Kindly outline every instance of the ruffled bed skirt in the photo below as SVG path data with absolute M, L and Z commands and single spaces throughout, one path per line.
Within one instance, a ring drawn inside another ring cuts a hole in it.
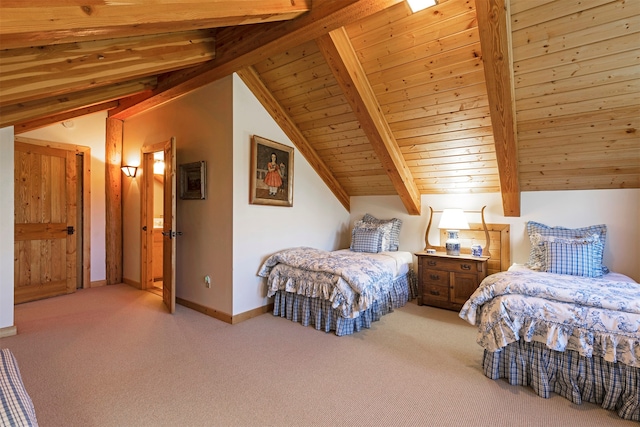
M 512 385 L 530 386 L 540 397 L 549 398 L 551 392 L 555 392 L 576 404 L 580 404 L 584 401 L 601 405 L 604 409 L 616 411 L 621 418 L 631 420 L 640 421 L 640 368 L 628 366 L 620 363 L 611 363 L 599 357 L 586 357 L 573 350 L 562 352 L 555 351 L 538 342 L 528 342 L 519 340 L 495 352 L 484 350 L 483 366 L 484 374 L 491 379 L 505 378 Z
M 340 316 L 340 311 L 332 308 L 332 302 L 326 299 L 311 297 L 281 290 L 274 293 L 274 309 L 273 314 L 300 323 L 304 326 L 312 325 L 315 329 L 327 332 L 334 331 L 336 335 L 340 336 L 352 334 L 366 328 L 370 328 L 372 323 L 379 320 L 382 316 L 391 312 L 396 308 L 402 307 L 410 300 L 414 299 L 417 295 L 417 281 L 414 271 L 410 270 L 406 275 L 396 278 L 388 290 L 375 300 L 369 308 L 360 312 L 356 318 L 347 318 Z

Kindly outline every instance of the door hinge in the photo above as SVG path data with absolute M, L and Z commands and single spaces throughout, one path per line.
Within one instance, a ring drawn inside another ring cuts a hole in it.
M 73 235 L 75 231 L 74 227 L 72 226 L 67 226 L 67 234 L 69 235 Z

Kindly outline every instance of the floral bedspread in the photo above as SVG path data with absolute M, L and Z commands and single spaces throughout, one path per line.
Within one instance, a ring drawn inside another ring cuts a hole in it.
M 527 342 L 538 341 L 555 351 L 574 350 L 587 357 L 599 356 L 610 362 L 619 362 L 631 366 L 640 367 L 640 284 L 622 281 L 612 281 L 605 278 L 589 278 L 523 270 L 502 272 L 488 276 L 465 304 L 459 314 L 461 318 L 478 327 L 477 342 L 486 350 L 495 351 L 522 338 Z
M 392 283 L 394 276 L 394 269 L 387 264 L 364 253 L 345 251 L 327 251 L 306 247 L 298 247 L 277 252 L 266 259 L 258 272 L 258 276 L 267 277 L 268 296 L 273 296 L 279 289 L 312 297 L 319 297 L 332 301 L 332 307 L 340 310 L 342 316 L 348 318 L 358 317 L 360 312 L 369 308 L 382 289 Z

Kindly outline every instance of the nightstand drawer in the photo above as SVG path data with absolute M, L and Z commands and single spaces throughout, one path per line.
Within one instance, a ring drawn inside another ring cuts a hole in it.
M 448 288 L 450 283 L 449 280 L 450 276 L 449 272 L 440 270 L 424 269 L 423 274 L 422 280 L 426 283 L 431 285 L 442 286 Z
M 485 263 L 481 261 L 459 259 L 461 260 L 453 259 L 440 259 L 434 258 L 426 260 L 426 264 L 427 268 L 457 272 L 468 273 L 476 273 L 483 270 Z
M 423 285 L 423 298 L 426 300 L 445 301 L 445 302 L 449 300 L 449 286 L 439 286 L 428 283 Z

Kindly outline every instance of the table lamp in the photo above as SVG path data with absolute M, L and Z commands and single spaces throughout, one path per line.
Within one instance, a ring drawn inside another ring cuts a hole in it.
M 469 229 L 469 225 L 467 221 L 463 209 L 444 209 L 442 215 L 438 228 L 446 230 L 448 237 L 445 243 L 446 255 L 459 256 L 460 252 L 460 243 L 458 239 L 458 233 L 460 229 Z

